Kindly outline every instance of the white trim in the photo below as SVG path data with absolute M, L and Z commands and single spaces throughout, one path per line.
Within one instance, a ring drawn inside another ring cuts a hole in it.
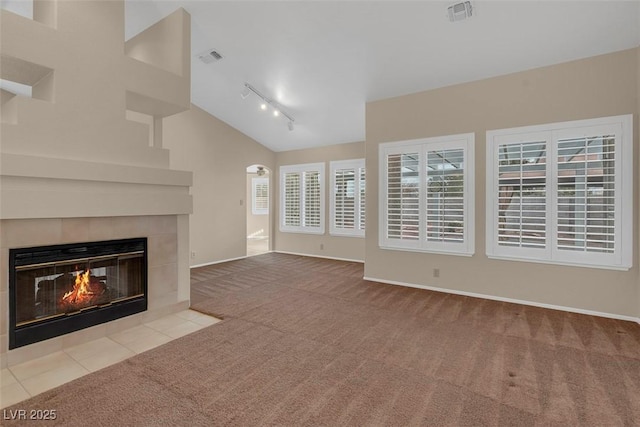
M 525 262 L 555 265 L 569 267 L 579 267 L 610 270 L 621 271 L 627 271 L 630 269 L 626 267 L 610 266 L 605 266 L 597 264 L 578 263 L 574 263 L 566 261 L 557 261 L 531 257 L 516 257 L 487 254 L 487 258 L 504 261 Z
M 595 316 L 620 320 L 636 322 L 640 324 L 640 317 L 636 317 L 596 311 L 571 307 L 542 303 L 531 301 L 508 298 L 490 295 L 444 288 L 409 283 L 369 277 L 365 276 L 363 279 L 369 281 L 392 285 L 402 286 L 427 290 L 438 292 L 485 299 L 530 306 L 568 312 Z
M 453 251 L 444 250 L 436 249 L 429 249 L 400 247 L 386 246 L 379 246 L 379 248 L 383 250 L 387 250 L 407 252 L 426 253 L 443 255 L 447 255 L 469 257 L 473 257 L 474 253 L 459 252 Z
M 350 262 L 360 263 L 364 264 L 365 260 L 360 260 L 344 258 L 318 255 L 312 254 L 302 253 L 274 250 L 276 251 L 271 251 L 273 252 L 282 254 L 295 255 L 299 256 L 319 258 L 326 259 L 341 261 Z
M 190 268 L 194 268 L 212 265 L 238 260 L 247 258 L 246 254 L 245 256 L 215 261 L 199 264 L 190 266 Z
M 329 235 L 335 237 L 346 237 L 364 239 L 366 236 L 363 234 L 354 234 L 342 232 L 330 232 Z

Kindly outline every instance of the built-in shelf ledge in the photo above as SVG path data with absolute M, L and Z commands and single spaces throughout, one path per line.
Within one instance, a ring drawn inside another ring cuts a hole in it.
M 192 172 L 166 169 L 92 162 L 76 160 L 49 158 L 15 154 L 3 153 L 1 158 L 0 169 L 2 176 L 74 180 L 137 184 L 145 184 L 171 186 L 192 186 Z

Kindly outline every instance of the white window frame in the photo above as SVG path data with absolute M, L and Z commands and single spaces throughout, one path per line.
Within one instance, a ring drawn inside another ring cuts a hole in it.
M 617 116 L 487 131 L 487 160 L 486 193 L 487 212 L 486 219 L 486 253 L 489 258 L 619 270 L 629 270 L 633 264 L 633 136 L 632 115 Z M 599 135 L 615 134 L 614 182 L 615 190 L 614 236 L 615 246 L 613 253 L 562 250 L 558 249 L 557 192 L 558 175 L 557 146 L 559 140 L 570 138 L 589 137 Z M 498 150 L 500 145 L 531 141 L 545 141 L 547 162 L 546 173 L 546 236 L 544 248 L 527 248 L 504 246 L 499 245 L 498 234 L 499 230 L 498 223 L 499 211 L 497 191 L 498 185 Z
M 461 134 L 379 144 L 379 247 L 383 249 L 421 252 L 465 256 L 473 256 L 475 249 L 475 196 L 474 181 L 475 157 L 474 153 L 475 139 L 475 133 Z M 436 150 L 450 150 L 453 149 L 462 149 L 464 154 L 463 186 L 464 196 L 463 203 L 464 217 L 463 231 L 464 241 L 459 243 L 431 241 L 427 239 L 427 184 L 426 161 L 428 152 Z M 388 209 L 388 187 L 387 156 L 397 154 L 412 152 L 419 153 L 419 216 L 418 239 L 414 240 L 395 239 L 387 237 L 388 223 L 387 213 Z
M 252 215 L 268 215 L 269 213 L 270 200 L 269 183 L 269 178 L 265 177 L 252 177 Z M 257 191 L 258 185 L 265 185 L 266 183 L 267 189 L 267 194 L 266 203 L 268 205 L 264 208 L 257 208 Z
M 361 218 L 365 213 L 361 208 L 360 171 L 365 169 L 365 159 L 352 159 L 353 160 L 330 161 L 330 167 L 331 181 L 330 186 L 331 190 L 330 207 L 330 235 L 357 237 L 365 237 L 365 228 L 361 228 Z M 340 170 L 354 170 L 354 228 L 344 228 L 336 226 L 336 206 L 337 202 L 336 197 L 336 172 Z
M 304 164 L 280 166 L 279 170 L 280 184 L 279 218 L 280 230 L 282 232 L 313 234 L 324 234 L 325 230 L 325 163 L 309 163 Z M 319 202 L 320 206 L 319 227 L 308 226 L 304 225 L 305 220 L 304 203 L 304 191 L 305 181 L 304 176 L 305 172 L 317 172 L 319 177 Z M 287 173 L 300 173 L 300 179 L 299 200 L 301 225 L 297 226 L 285 225 L 285 190 L 285 178 Z

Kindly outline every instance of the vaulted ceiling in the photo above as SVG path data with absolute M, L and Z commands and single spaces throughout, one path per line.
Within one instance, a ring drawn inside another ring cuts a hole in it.
M 365 102 L 519 71 L 640 46 L 640 1 L 472 1 L 473 17 L 450 23 L 446 9 L 455 2 L 427 1 L 208 1 L 126 0 L 126 39 L 180 7 L 186 9 L 192 17 L 192 103 L 273 150 L 278 151 L 365 140 Z M 248 82 L 266 97 L 272 99 L 295 120 L 293 132 L 288 129 L 287 118 L 259 110 L 260 99 L 253 93 L 243 99 L 240 94 Z M 214 48 L 223 58 L 210 64 L 203 63 L 196 55 Z

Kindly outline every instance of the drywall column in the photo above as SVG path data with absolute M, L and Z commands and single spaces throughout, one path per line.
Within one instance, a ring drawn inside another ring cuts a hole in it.
M 189 215 L 177 215 L 177 234 L 178 238 L 177 245 L 177 263 L 178 271 L 177 296 L 178 301 L 190 301 L 190 277 L 189 258 L 190 254 L 189 231 Z
M 636 142 L 634 151 L 635 155 L 635 160 L 634 169 L 638 177 L 636 184 L 637 185 L 635 193 L 637 194 L 640 190 L 640 170 L 639 172 L 640 164 L 640 47 L 636 48 L 637 64 L 636 72 L 637 76 L 637 104 L 635 126 L 634 125 Z M 640 225 L 638 221 L 635 222 L 637 229 L 637 239 L 635 249 L 638 259 L 638 265 L 640 265 Z M 640 324 L 640 276 L 639 274 L 637 288 L 637 297 L 638 303 L 636 315 Z M 640 200 L 638 200 L 637 209 L 638 215 L 640 215 Z M 638 10 L 639 15 L 638 18 L 638 23 L 640 27 L 640 4 Z
M 155 116 L 153 118 L 153 148 L 162 148 L 163 134 L 163 118 Z

